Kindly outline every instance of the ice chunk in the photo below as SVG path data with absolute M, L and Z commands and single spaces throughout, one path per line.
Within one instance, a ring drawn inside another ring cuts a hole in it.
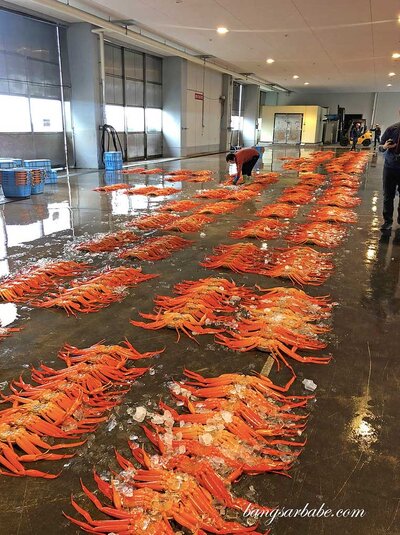
M 112 416 L 109 421 L 107 426 L 107 430 L 110 431 L 111 431 L 115 428 L 117 424 L 116 420 L 114 416 Z
M 199 436 L 199 440 L 200 444 L 207 446 L 210 446 L 213 442 L 213 438 L 211 434 L 209 433 L 204 433 L 204 434 Z
M 304 379 L 302 382 L 303 385 L 306 390 L 315 391 L 316 387 L 317 389 L 317 384 L 312 381 L 313 380 L 308 379 Z
M 231 412 L 222 410 L 224 411 L 221 411 L 221 416 L 224 422 L 227 423 L 231 423 L 233 420 L 233 415 Z
M 146 416 L 147 412 L 146 408 L 142 406 L 138 406 L 140 407 L 136 407 L 136 410 L 134 414 L 132 414 L 132 418 L 136 421 L 140 423 L 141 422 L 143 422 Z

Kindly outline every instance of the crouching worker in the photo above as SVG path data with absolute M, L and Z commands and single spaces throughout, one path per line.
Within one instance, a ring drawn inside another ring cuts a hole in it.
M 229 163 L 236 163 L 237 169 L 237 173 L 233 180 L 233 184 L 236 185 L 242 174 L 244 182 L 251 177 L 251 173 L 259 158 L 260 154 L 256 149 L 252 148 L 246 148 L 238 150 L 236 153 L 230 152 L 226 157 L 226 161 Z

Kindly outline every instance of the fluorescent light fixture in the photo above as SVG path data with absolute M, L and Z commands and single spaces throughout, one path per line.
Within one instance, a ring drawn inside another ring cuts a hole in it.
M 271 58 L 268 58 L 266 61 L 266 63 L 271 64 L 275 62 L 275 60 Z
M 300 77 L 297 75 L 293 75 L 293 79 L 297 79 Z
M 387 74 L 389 75 L 387 76 L 392 77 L 396 75 L 396 73 L 395 72 L 391 72 Z
M 400 53 L 396 52 L 392 54 L 392 58 L 395 59 L 399 59 L 400 57 Z
M 309 85 L 309 82 L 304 82 L 304 85 Z
M 220 35 L 228 33 L 230 31 L 225 27 L 218 27 L 217 29 L 217 33 L 222 34 Z

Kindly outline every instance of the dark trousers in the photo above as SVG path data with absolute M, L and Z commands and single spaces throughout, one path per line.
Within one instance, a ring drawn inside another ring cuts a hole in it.
M 254 156 L 249 160 L 243 163 L 242 170 L 242 175 L 251 176 L 252 171 L 257 162 L 259 158 L 259 156 Z
M 383 216 L 385 223 L 391 224 L 393 221 L 394 201 L 396 194 L 396 190 L 400 192 L 400 169 L 395 169 L 384 167 L 383 172 Z M 400 205 L 399 203 L 398 212 L 398 221 L 400 221 Z
M 352 146 L 351 150 L 356 150 L 357 140 L 358 142 L 358 137 L 353 137 L 352 142 Z
M 374 142 L 374 148 L 376 148 L 376 145 L 380 143 L 380 135 L 376 136 L 375 135 Z

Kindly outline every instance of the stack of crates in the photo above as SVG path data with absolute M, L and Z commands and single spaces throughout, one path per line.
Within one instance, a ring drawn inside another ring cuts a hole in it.
M 14 160 L 12 159 L 1 158 L 0 161 L 0 185 L 2 181 L 2 171 L 5 169 L 12 169 L 17 166 L 14 164 Z
M 27 169 L 17 168 L 10 169 L 2 169 L 2 186 L 5 197 L 22 198 L 26 198 L 30 197 L 31 193 L 31 171 Z
M 31 176 L 31 194 L 34 195 L 40 194 L 44 192 L 44 188 L 46 176 L 47 174 L 45 169 L 41 168 L 33 169 L 35 168 L 31 169 L 30 168 Z
M 107 152 L 104 152 L 103 160 L 105 167 L 106 170 L 110 171 L 121 170 L 123 165 L 122 153 L 119 151 L 111 151 Z
M 24 160 L 24 167 L 32 171 L 32 194 L 38 194 L 43 193 L 45 181 L 51 173 L 51 159 L 35 159 L 33 160 Z
M 51 160 L 49 159 L 35 159 L 33 160 L 24 160 L 23 165 L 25 168 L 30 169 L 44 169 L 45 171 L 45 176 L 51 172 Z

